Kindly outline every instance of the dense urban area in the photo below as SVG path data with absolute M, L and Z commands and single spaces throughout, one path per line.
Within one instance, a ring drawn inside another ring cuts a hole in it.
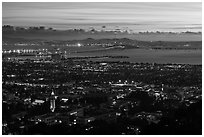
M 2 55 L 1 99 L 2 115 L 1 123 L 2 135 L 102 135 L 202 135 L 202 43 L 202 2 L 130 2 L 126 1 L 120 2 L 85 1 L 81 2 L 9 2 L 3 1 L 2 6 L 2 43 L 0 51 Z
M 3 134 L 47 134 L 45 135 L 54 134 L 89 134 L 100 135 L 105 134 L 124 135 L 173 134 L 202 134 L 202 65 L 178 64 L 137 63 L 117 61 L 92 61 L 87 58 L 79 57 L 68 57 L 58 50 L 50 52 L 46 49 L 38 50 L 32 50 L 26 49 L 24 50 L 4 50 L 2 54 L 3 55 L 2 62 L 2 126 Z M 25 55 L 32 54 L 33 58 L 20 58 Z M 123 58 L 126 56 L 117 56 L 116 58 Z M 114 56 L 109 56 L 105 58 L 115 58 Z

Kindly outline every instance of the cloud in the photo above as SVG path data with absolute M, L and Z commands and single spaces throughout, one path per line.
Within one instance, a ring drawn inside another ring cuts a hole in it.
M 162 25 L 166 25 L 167 28 L 169 24 L 178 24 L 182 23 L 191 24 L 202 24 L 202 3 L 182 3 L 164 2 L 166 3 L 156 2 L 153 3 L 149 2 L 144 3 L 134 2 L 114 2 L 105 3 L 78 2 L 76 3 L 72 2 L 68 2 L 64 3 L 60 2 L 39 2 L 27 2 L 17 2 L 19 3 L 11 2 L 7 3 L 3 1 L 2 11 L 2 15 L 3 23 L 7 24 L 11 24 L 19 26 L 25 25 L 30 26 L 28 25 L 55 24 L 106 24 L 112 24 L 114 23 L 119 25 L 122 24 L 142 24 L 136 26 L 142 26 L 154 24 Z

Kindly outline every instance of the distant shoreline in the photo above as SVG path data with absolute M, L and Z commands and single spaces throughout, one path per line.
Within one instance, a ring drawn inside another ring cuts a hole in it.
M 202 39 L 202 32 L 193 32 L 189 31 L 183 32 L 168 32 L 156 31 L 150 32 L 152 31 L 136 32 L 132 33 L 125 31 L 116 30 L 104 31 L 93 30 L 85 31 L 84 29 L 80 29 L 60 30 L 56 30 L 48 28 L 48 29 L 44 27 L 40 27 L 20 28 L 16 29 L 15 27 L 7 25 L 2 27 L 2 40 L 13 39 L 35 40 L 46 40 L 50 41 L 55 40 L 81 40 L 89 38 L 96 39 L 108 39 L 106 38 L 113 39 L 117 39 L 126 38 L 134 40 L 147 41 L 201 41 Z
M 117 61 L 124 62 L 137 63 L 135 62 L 142 63 L 149 63 L 166 64 L 170 63 L 171 64 L 187 64 L 198 65 L 202 65 L 202 51 L 200 50 L 158 50 L 140 49 L 127 49 L 123 50 L 113 50 L 105 52 L 94 52 L 70 53 L 66 54 L 66 58 L 69 59 L 83 60 L 96 61 Z M 38 58 L 35 56 L 17 56 L 17 58 L 25 58 L 23 59 L 30 58 Z

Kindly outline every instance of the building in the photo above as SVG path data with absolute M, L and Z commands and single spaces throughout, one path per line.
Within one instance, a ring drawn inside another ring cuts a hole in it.
M 76 123 L 81 124 L 85 124 L 85 125 L 95 120 L 97 118 L 93 117 L 78 117 L 76 121 Z
M 38 99 L 37 99 L 31 104 L 36 105 L 41 105 L 46 101 Z
M 51 54 L 52 61 L 53 60 L 61 60 L 62 56 L 60 53 L 53 53 L 55 54 Z
M 47 124 L 48 125 L 53 125 L 57 123 L 56 121 L 57 121 L 55 117 L 56 117 L 54 113 L 50 114 L 46 114 L 38 116 L 36 116 L 33 118 L 31 119 L 33 120 L 37 123 L 36 124 L 39 122 L 43 122 Z
M 73 110 L 69 112 L 68 111 L 68 115 L 75 116 L 82 116 L 80 117 L 84 116 L 84 108 L 81 108 Z
M 62 114 L 58 113 L 50 113 L 46 114 L 37 116 L 31 118 L 30 121 L 34 121 L 36 125 L 37 124 L 40 122 L 42 122 L 48 125 L 52 125 L 59 124 L 63 123 L 68 124 L 70 123 L 70 119 L 68 115 L 67 114 L 63 114 L 62 112 Z

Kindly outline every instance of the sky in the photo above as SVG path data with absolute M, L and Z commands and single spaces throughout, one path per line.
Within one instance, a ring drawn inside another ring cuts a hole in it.
M 152 2 L 154 3 L 148 2 L 143 3 L 139 2 L 108 2 L 104 3 L 100 2 L 75 2 L 77 3 L 69 2 L 27 2 L 3 2 L 2 7 L 2 21 L 3 25 L 9 24 L 15 26 L 21 26 L 25 27 L 30 26 L 41 26 L 52 27 L 56 29 L 64 30 L 74 28 L 91 29 L 92 27 L 99 30 L 103 29 L 105 30 L 112 30 L 116 29 L 127 30 L 136 32 L 143 31 L 172 31 L 176 32 L 187 31 L 194 31 L 192 32 L 202 31 L 202 3 L 196 2 L 180 2 L 182 3 L 174 2 Z M 106 26 L 104 29 L 102 26 Z

